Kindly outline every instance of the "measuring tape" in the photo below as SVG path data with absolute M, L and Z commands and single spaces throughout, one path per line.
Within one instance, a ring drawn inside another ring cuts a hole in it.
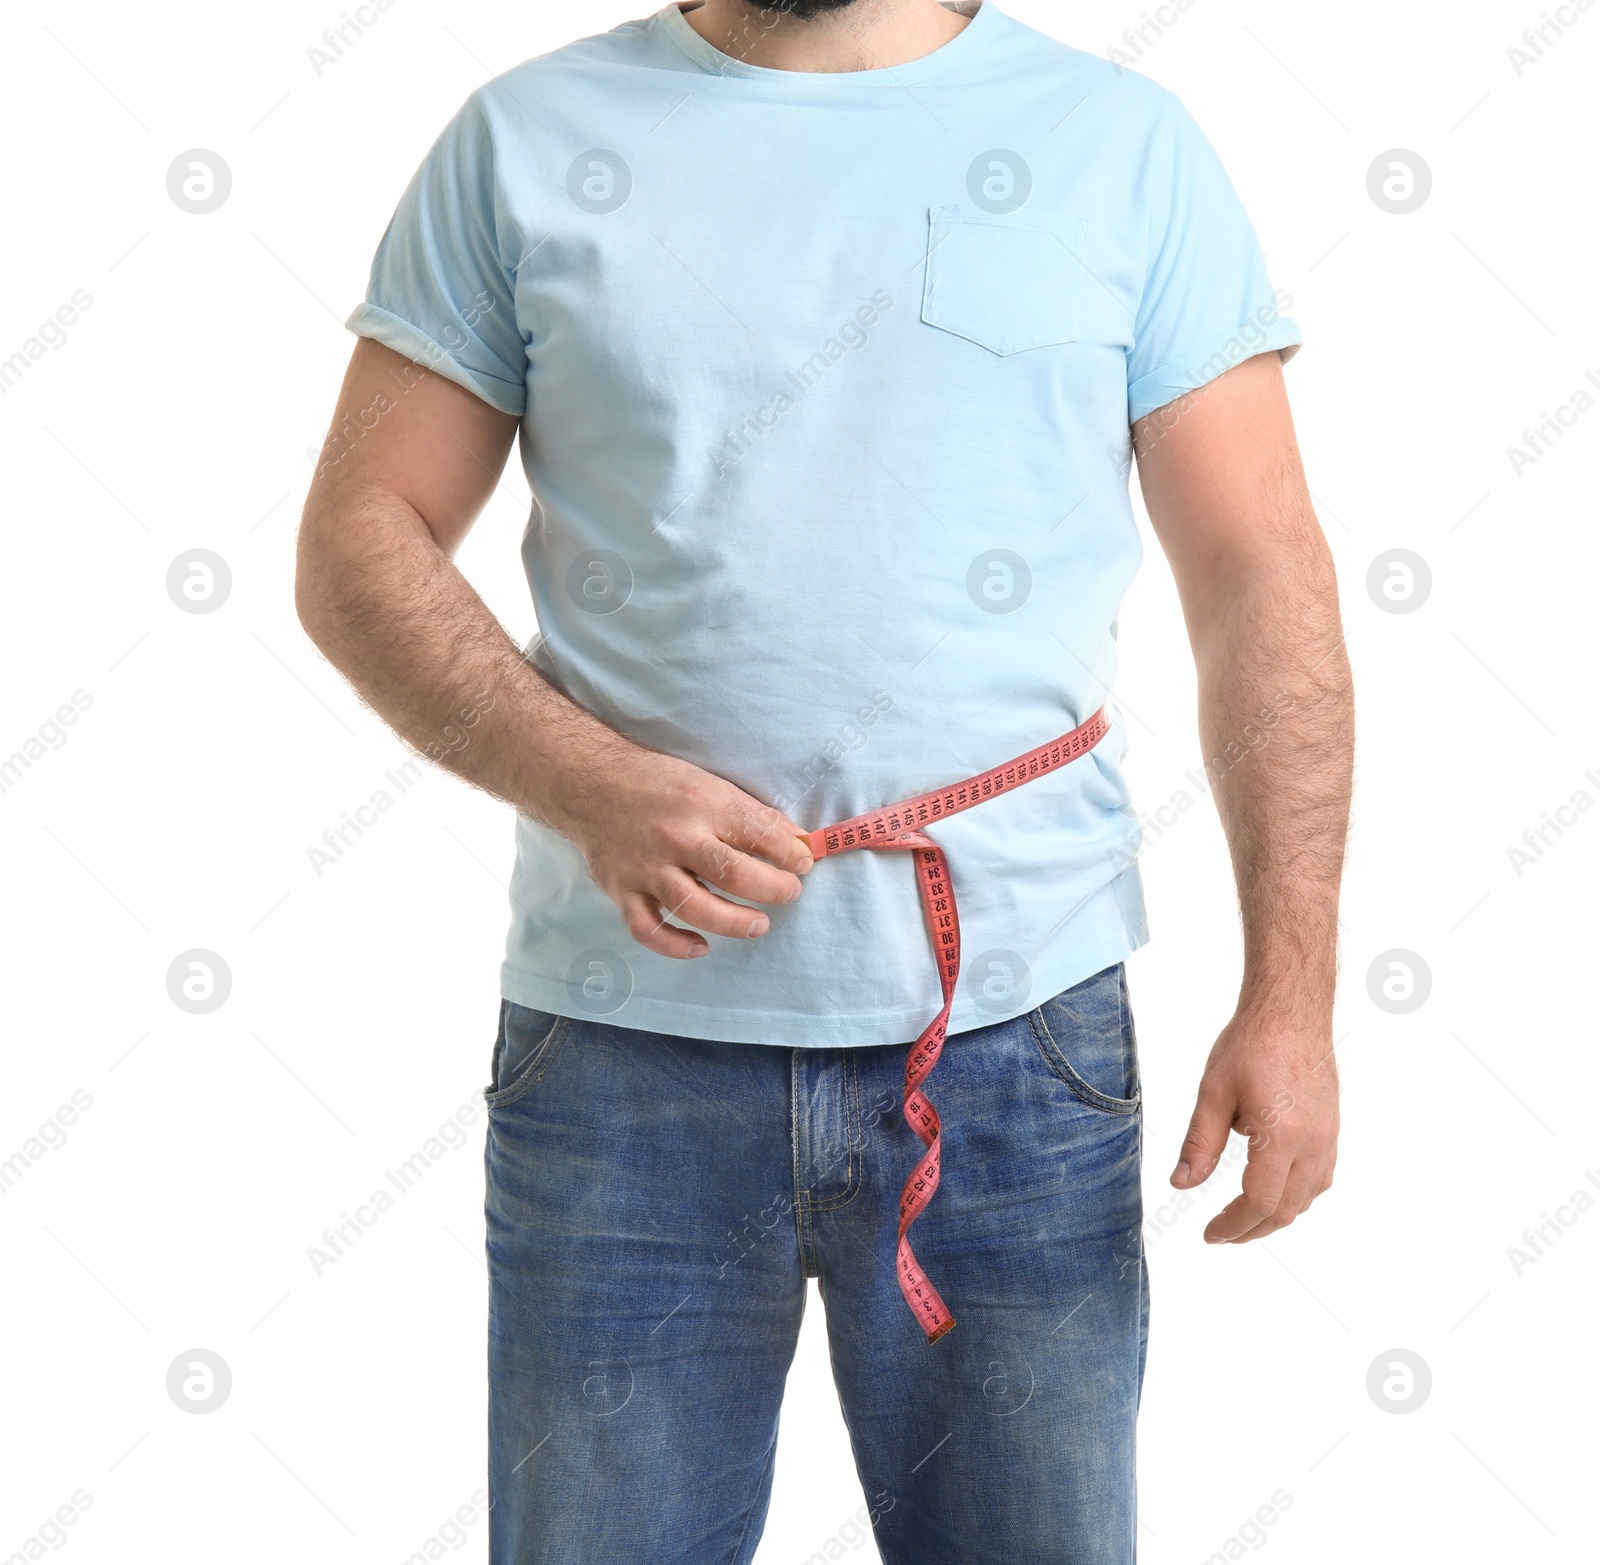
M 960 932 L 955 894 L 944 853 L 921 829 L 1055 771 L 1090 751 L 1109 730 L 1110 721 L 1104 708 L 1063 736 L 991 770 L 944 788 L 812 832 L 804 836 L 814 860 L 860 849 L 911 852 L 943 995 L 943 1008 L 911 1046 L 907 1058 L 903 1113 L 925 1147 L 924 1155 L 906 1179 L 900 1198 L 897 1243 L 897 1276 L 902 1293 L 931 1345 L 955 1326 L 955 1319 L 917 1262 L 907 1236 L 910 1227 L 932 1199 L 940 1179 L 940 1122 L 938 1113 L 920 1089 L 940 1058 L 960 969 Z

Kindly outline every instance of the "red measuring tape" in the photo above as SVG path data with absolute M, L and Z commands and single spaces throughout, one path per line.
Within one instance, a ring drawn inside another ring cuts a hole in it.
M 961 782 L 809 833 L 805 839 L 815 860 L 859 849 L 911 852 L 943 995 L 943 1008 L 908 1050 L 903 1105 L 906 1117 L 926 1149 L 906 1180 L 900 1195 L 897 1246 L 897 1276 L 902 1293 L 931 1345 L 953 1327 L 956 1321 L 915 1258 L 907 1232 L 937 1191 L 940 1175 L 940 1118 L 921 1088 L 940 1058 L 960 969 L 960 932 L 955 892 L 944 853 L 921 829 L 1054 771 L 1089 752 L 1109 730 L 1110 722 L 1104 708 L 1063 736 L 991 770 Z

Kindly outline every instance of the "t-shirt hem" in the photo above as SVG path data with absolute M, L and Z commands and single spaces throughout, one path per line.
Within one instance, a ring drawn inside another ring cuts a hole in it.
M 525 393 L 523 388 L 495 381 L 467 369 L 451 356 L 448 350 L 411 322 L 371 302 L 364 302 L 353 311 L 344 325 L 355 334 L 377 341 L 468 390 L 500 411 L 521 418 L 525 411 Z
M 1302 333 L 1292 318 L 1280 315 L 1272 324 L 1264 327 L 1253 319 L 1227 331 L 1128 385 L 1129 423 L 1196 390 L 1238 364 L 1261 353 L 1277 350 L 1283 363 L 1288 363 L 1303 343 Z
M 841 1015 L 757 1010 L 630 998 L 622 1014 L 596 1015 L 573 1005 L 567 983 L 517 967 L 508 960 L 501 969 L 501 995 L 505 1000 L 535 1010 L 649 1032 L 713 1042 L 731 1042 L 807 1048 L 867 1047 L 910 1043 L 937 1012 L 937 984 L 931 972 L 929 980 L 934 997 L 927 1006 Z M 1068 950 L 1059 961 L 1037 971 L 1020 1007 L 1002 1012 L 981 1011 L 968 997 L 960 996 L 952 1011 L 951 1034 L 1009 1021 L 1132 954 L 1148 942 L 1147 922 L 1142 918 L 1124 923 L 1115 935 L 1094 945 Z

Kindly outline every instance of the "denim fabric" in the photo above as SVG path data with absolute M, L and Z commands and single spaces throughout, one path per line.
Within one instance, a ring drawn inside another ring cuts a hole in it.
M 1126 1565 L 1135 1558 L 1135 1431 L 1149 1310 L 1141 1243 L 1139 1086 L 1134 1035 L 1122 966 L 1111 967 L 1020 1017 L 951 1037 L 927 1089 L 945 1123 L 942 1186 L 911 1234 L 918 1257 L 956 1316 L 956 1329 L 930 1348 L 899 1293 L 894 1264 L 898 1192 L 921 1147 L 899 1110 L 905 1046 L 815 1049 L 687 1040 L 503 1004 L 489 1102 L 487 1226 L 490 1269 L 490 1445 L 492 1565 L 747 1565 L 768 1511 L 782 1392 L 799 1333 L 807 1275 L 819 1278 L 835 1377 L 878 1547 L 887 1565 Z M 837 1528 L 819 1516 L 816 1539 L 793 1540 L 796 1560 Z

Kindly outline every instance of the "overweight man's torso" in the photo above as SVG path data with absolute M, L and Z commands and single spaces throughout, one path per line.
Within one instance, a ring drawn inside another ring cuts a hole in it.
M 541 629 L 532 660 L 559 688 L 622 733 L 718 773 L 812 827 L 970 775 L 1067 730 L 1105 702 L 1115 674 L 1115 613 L 1141 558 L 1127 487 L 1129 421 L 1178 395 L 1251 319 L 1290 343 L 1237 199 L 1179 103 L 1146 80 L 1035 34 L 986 5 L 950 45 L 894 71 L 827 75 L 761 70 L 721 57 L 672 10 L 527 63 L 473 94 L 402 200 L 353 325 L 522 416 L 522 459 L 535 500 L 522 551 Z M 523 1006 L 702 1038 L 818 1046 L 904 1042 L 937 1010 L 938 993 L 904 859 L 863 855 L 821 866 L 761 942 L 716 942 L 708 958 L 679 964 L 633 946 L 569 842 L 522 818 L 503 993 Z M 951 1030 L 1002 1019 L 1106 967 L 1144 941 L 1121 723 L 1088 758 L 938 828 L 960 890 L 969 968 Z M 1211 277 L 1186 276 L 1173 234 L 1221 222 Z M 1221 215 L 1182 211 L 1221 176 Z

